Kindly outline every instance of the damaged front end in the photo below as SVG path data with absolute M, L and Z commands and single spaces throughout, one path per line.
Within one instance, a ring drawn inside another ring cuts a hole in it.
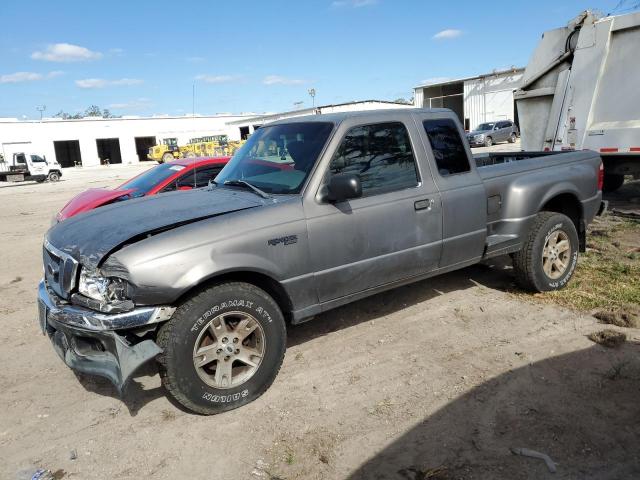
M 162 351 L 149 334 L 154 332 L 158 324 L 171 318 L 175 308 L 168 306 L 136 307 L 129 298 L 132 288 L 125 279 L 112 276 L 104 276 L 100 271 L 82 267 L 71 255 L 52 246 L 49 242 L 45 241 L 43 256 L 45 278 L 39 283 L 38 294 L 39 320 L 42 332 L 48 336 L 58 354 L 69 367 L 80 372 L 107 377 L 121 393 L 134 372 L 143 364 L 155 358 Z
M 39 321 L 42 332 L 48 336 L 58 354 L 69 367 L 80 372 L 102 376 L 110 380 L 121 394 L 134 372 L 143 364 L 153 359 L 162 351 L 152 339 L 144 338 L 146 333 L 155 329 L 157 323 L 168 320 L 176 309 L 172 307 L 149 307 L 135 308 L 125 313 L 106 314 L 65 302 L 49 289 L 44 280 L 39 283 L 38 294 Z

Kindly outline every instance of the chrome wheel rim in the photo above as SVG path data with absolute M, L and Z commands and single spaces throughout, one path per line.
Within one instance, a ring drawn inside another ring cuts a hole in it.
M 194 345 L 193 354 L 193 363 L 199 377 L 209 386 L 220 389 L 227 389 L 239 386 L 249 380 L 257 371 L 264 355 L 265 343 L 264 330 L 258 321 L 249 313 L 235 311 L 224 313 L 215 317 L 207 323 L 198 336 Z
M 569 266 L 571 255 L 571 247 L 568 235 L 563 230 L 555 230 L 547 239 L 543 248 L 542 265 L 544 273 L 551 279 L 558 279 L 564 274 Z

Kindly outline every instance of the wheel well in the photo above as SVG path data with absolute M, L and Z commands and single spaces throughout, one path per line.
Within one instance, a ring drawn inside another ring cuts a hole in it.
M 280 283 L 267 275 L 251 271 L 238 271 L 236 272 L 229 272 L 210 278 L 195 286 L 183 294 L 175 303 L 181 303 L 185 297 L 191 296 L 197 292 L 208 288 L 214 285 L 227 282 L 242 282 L 251 284 L 263 290 L 273 298 L 278 305 L 287 321 L 291 321 L 293 308 L 290 297 Z
M 570 193 L 564 193 L 558 195 L 547 201 L 541 209 L 541 211 L 549 211 L 563 214 L 570 218 L 574 224 L 578 233 L 581 251 L 584 251 L 586 241 L 585 238 L 585 233 L 586 229 L 583 219 L 582 205 L 576 196 Z

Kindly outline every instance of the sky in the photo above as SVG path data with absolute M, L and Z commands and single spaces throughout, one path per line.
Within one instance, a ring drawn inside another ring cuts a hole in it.
M 400 0 L 252 0 L 235 1 L 93 0 L 0 0 L 0 117 L 41 118 L 38 109 L 45 105 L 44 117 L 60 112 L 77 113 L 95 104 L 118 115 L 192 115 L 195 94 L 195 114 L 287 111 L 313 105 L 308 89 L 316 89 L 315 105 L 322 105 L 369 99 L 391 100 L 412 97 L 412 87 L 428 81 L 477 75 L 512 66 L 525 66 L 543 31 L 564 25 L 585 8 L 607 13 L 620 12 L 637 2 L 621 0 L 454 1 Z

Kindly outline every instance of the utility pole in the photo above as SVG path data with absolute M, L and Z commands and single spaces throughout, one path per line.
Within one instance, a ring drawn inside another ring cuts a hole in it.
M 43 113 L 46 109 L 46 105 L 38 105 L 37 107 L 36 105 L 36 110 L 40 112 L 40 121 L 42 121 L 43 117 Z
M 308 94 L 311 96 L 312 100 L 312 107 L 315 107 L 315 100 L 316 92 L 315 88 L 312 88 L 308 90 Z

